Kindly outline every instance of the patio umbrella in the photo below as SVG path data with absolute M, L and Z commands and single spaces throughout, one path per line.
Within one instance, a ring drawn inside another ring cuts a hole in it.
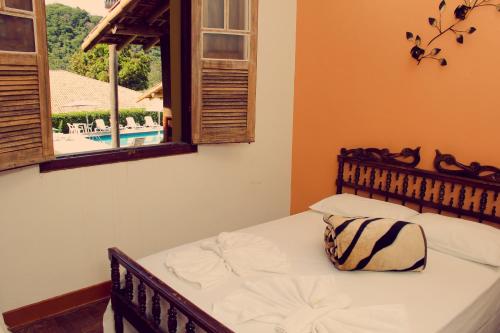
M 62 106 L 64 108 L 71 108 L 80 109 L 80 111 L 85 111 L 90 112 L 88 111 L 93 111 L 100 105 L 94 102 L 86 100 L 76 100 L 78 101 L 73 101 L 69 103 Z M 86 123 L 87 127 L 89 126 L 88 113 L 86 113 Z

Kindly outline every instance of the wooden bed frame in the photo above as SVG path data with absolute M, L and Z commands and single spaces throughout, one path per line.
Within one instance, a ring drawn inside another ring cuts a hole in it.
M 420 161 L 420 149 L 405 148 L 399 153 L 392 153 L 386 149 L 367 148 L 369 149 L 342 149 L 338 159 L 337 194 L 343 193 L 346 188 L 355 193 L 364 192 L 370 197 L 375 197 L 387 201 L 395 201 L 404 205 L 416 206 L 420 212 L 431 210 L 440 214 L 445 213 L 452 216 L 469 218 L 499 227 L 500 221 L 497 211 L 500 207 L 500 169 L 490 166 L 481 166 L 477 161 L 467 166 L 458 162 L 454 156 L 437 151 L 434 163 L 435 171 L 428 171 L 416 168 Z M 140 332 L 163 332 L 160 327 L 162 320 L 166 320 L 167 333 L 178 333 L 178 312 L 188 320 L 185 326 L 185 333 L 195 333 L 197 327 L 209 333 L 228 333 L 232 331 L 178 293 L 119 250 L 113 247 L 109 252 L 112 283 L 111 299 L 115 322 L 115 330 L 119 333 L 123 332 L 123 320 L 125 319 Z M 169 304 L 169 309 L 163 314 L 161 304 L 161 300 Z M 137 297 L 134 297 L 134 279 L 138 282 Z M 150 291 L 151 296 L 148 302 L 146 288 Z M 125 272 L 122 286 L 121 269 Z M 148 303 L 150 311 L 146 313 Z

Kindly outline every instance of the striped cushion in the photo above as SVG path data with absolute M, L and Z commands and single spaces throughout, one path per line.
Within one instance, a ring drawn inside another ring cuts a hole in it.
M 324 220 L 327 225 L 325 232 L 325 250 L 330 259 L 337 269 L 344 271 L 362 270 L 373 271 L 423 271 L 426 265 L 427 253 L 426 239 L 423 229 L 417 224 L 385 218 L 345 217 L 330 215 L 325 215 Z

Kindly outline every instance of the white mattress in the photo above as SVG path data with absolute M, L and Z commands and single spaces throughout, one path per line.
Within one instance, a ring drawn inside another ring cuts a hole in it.
M 321 214 L 310 211 L 282 219 L 248 228 L 242 231 L 265 237 L 273 242 L 287 253 L 292 264 L 291 274 L 300 275 L 316 275 L 333 274 L 336 278 L 339 287 L 352 297 L 354 306 L 361 306 L 391 304 L 405 304 L 407 308 L 411 327 L 414 333 L 500 333 L 500 270 L 487 266 L 467 261 L 434 251 L 429 249 L 427 268 L 423 273 L 408 272 L 402 273 L 382 272 L 341 272 L 336 270 L 326 257 L 323 245 L 323 232 L 325 227 Z M 200 290 L 187 283 L 180 280 L 167 270 L 163 263 L 167 250 L 142 259 L 138 261 L 143 266 L 205 311 L 210 313 L 214 301 L 220 300 L 240 286 L 243 280 L 236 277 L 222 286 L 207 290 Z M 253 323 L 236 326 L 225 324 L 235 331 L 243 333 L 274 332 L 274 328 L 268 325 Z M 105 332 L 113 332 L 113 317 L 109 307 L 104 320 Z M 248 279 L 257 279 L 264 274 L 260 274 Z M 191 245 L 187 244 L 175 249 Z
M 0 333 L 7 333 L 8 331 L 3 319 L 3 316 L 0 315 Z

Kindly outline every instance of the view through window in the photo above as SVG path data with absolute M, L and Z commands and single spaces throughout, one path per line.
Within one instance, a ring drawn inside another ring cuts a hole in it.
M 55 155 L 63 155 L 112 149 L 111 116 L 112 95 L 109 80 L 109 46 L 104 44 L 98 44 L 85 53 L 80 49 L 84 40 L 108 12 L 105 6 L 111 7 L 114 1 L 96 0 L 46 0 L 47 27 L 50 77 L 53 138 Z M 168 141 L 164 136 L 164 122 L 167 121 L 167 130 L 171 124 L 171 110 L 163 108 L 161 51 L 157 45 L 146 51 L 140 45 L 127 45 L 118 52 L 118 63 L 119 147 L 127 147 L 153 145 Z

